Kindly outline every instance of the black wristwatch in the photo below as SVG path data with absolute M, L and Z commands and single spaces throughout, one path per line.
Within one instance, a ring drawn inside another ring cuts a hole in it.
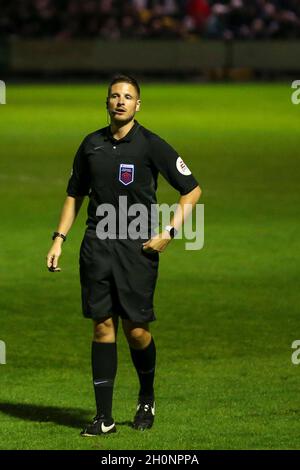
M 165 228 L 166 231 L 168 231 L 172 239 L 176 236 L 177 232 L 177 231 L 173 226 L 169 225 L 168 224 Z
M 59 232 L 54 232 L 52 238 L 52 240 L 54 240 L 58 237 L 62 238 L 64 242 L 66 241 L 67 237 L 63 234 Z

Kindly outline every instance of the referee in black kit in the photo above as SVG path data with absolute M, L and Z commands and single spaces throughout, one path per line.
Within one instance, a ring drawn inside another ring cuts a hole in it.
M 117 352 L 116 341 L 119 316 L 121 317 L 123 329 L 128 342 L 132 359 L 140 384 L 137 407 L 133 423 L 133 429 L 144 430 L 152 427 L 155 413 L 154 384 L 156 353 L 154 340 L 150 332 L 149 323 L 156 319 L 153 308 L 153 299 L 158 270 L 159 254 L 164 251 L 182 224 L 187 214 L 184 207 L 194 207 L 201 194 L 198 183 L 176 151 L 160 137 L 140 125 L 134 118 L 140 107 L 140 89 L 136 79 L 126 75 L 116 75 L 109 85 L 106 105 L 110 118 L 110 125 L 88 135 L 81 144 L 75 157 L 72 172 L 67 189 L 67 194 L 57 230 L 53 235 L 53 244 L 47 256 L 47 265 L 50 272 L 60 271 L 58 263 L 63 243 L 79 211 L 85 196 L 89 197 L 87 226 L 80 250 L 80 274 L 83 316 L 93 319 L 92 368 L 96 405 L 96 417 L 82 432 L 83 437 L 117 432 L 112 413 L 113 387 L 117 369 Z M 156 203 L 157 178 L 160 172 L 180 194 L 177 210 L 169 223 L 159 235 L 152 232 L 151 205 Z M 131 236 L 128 229 L 133 218 L 127 214 L 124 218 L 119 212 L 121 196 L 129 208 L 138 203 L 147 208 L 148 216 L 142 223 L 146 228 L 140 236 Z M 101 223 L 105 221 L 104 212 L 100 209 L 105 204 L 115 208 L 116 220 L 112 229 Z

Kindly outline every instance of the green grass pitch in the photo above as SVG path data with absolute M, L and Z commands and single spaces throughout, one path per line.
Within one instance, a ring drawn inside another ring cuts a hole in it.
M 299 449 L 300 417 L 299 391 L 300 367 L 291 363 L 291 343 L 300 337 L 299 304 L 300 219 L 299 214 L 299 120 L 300 106 L 292 106 L 290 84 L 197 85 L 146 85 L 142 87 L 142 109 L 137 118 L 145 126 L 160 134 L 175 147 L 199 180 L 203 190 L 202 201 L 205 205 L 205 245 L 202 251 L 185 251 L 182 241 L 174 241 L 161 257 L 160 272 L 155 301 L 158 320 L 152 327 L 158 350 L 156 386 L 157 414 L 154 428 L 149 432 L 139 433 L 128 426 L 134 415 L 138 388 L 137 380 L 121 329 L 118 340 L 119 363 L 114 402 L 114 416 L 118 424 L 118 434 L 86 440 L 78 436 L 82 425 L 94 416 L 94 401 L 90 370 L 90 346 L 92 323 L 81 316 L 78 268 L 78 250 L 84 229 L 85 205 L 65 245 L 61 261 L 62 273 L 49 274 L 45 267 L 45 257 L 50 245 L 50 236 L 56 226 L 74 154 L 81 140 L 87 133 L 106 125 L 105 86 L 13 85 L 7 83 L 7 105 L 1 106 L 0 147 L 1 254 L 0 339 L 6 342 L 8 364 L 0 366 L 0 449 L 184 449 Z M 174 203 L 178 194 L 160 178 L 159 202 Z

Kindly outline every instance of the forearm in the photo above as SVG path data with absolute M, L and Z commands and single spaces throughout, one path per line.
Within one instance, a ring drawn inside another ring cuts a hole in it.
M 177 208 L 173 217 L 171 218 L 170 225 L 174 227 L 178 231 L 188 216 L 189 216 L 201 195 L 201 190 L 198 185 L 196 188 L 186 195 L 180 197 Z M 163 252 L 171 239 L 171 236 L 168 230 L 163 230 L 162 232 L 156 235 L 146 242 L 143 243 L 143 249 L 150 252 L 154 251 Z
M 73 224 L 79 211 L 83 201 L 84 197 L 76 198 L 71 197 L 67 196 L 62 209 L 57 231 L 58 232 L 66 236 Z M 60 271 L 60 268 L 58 266 L 58 261 L 62 251 L 63 238 L 58 236 L 54 240 L 46 258 L 49 271 L 54 272 Z
M 59 222 L 57 229 L 57 232 L 67 235 L 73 224 L 78 214 L 84 199 L 84 197 L 76 198 L 67 196 L 62 209 Z
M 202 192 L 198 185 L 196 188 L 186 195 L 181 196 L 178 202 L 178 206 L 169 224 L 174 227 L 178 231 L 191 213 L 193 209 L 198 201 L 200 197 Z

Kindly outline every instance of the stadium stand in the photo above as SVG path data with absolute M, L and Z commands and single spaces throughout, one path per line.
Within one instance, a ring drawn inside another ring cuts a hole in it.
M 191 39 L 200 37 L 225 40 L 237 39 L 241 40 L 294 39 L 300 38 L 300 0 L 221 0 L 217 1 L 201 0 L 29 0 L 16 0 L 12 2 L 0 0 L 1 15 L 0 20 L 0 36 L 7 38 L 52 38 L 59 40 L 97 38 L 107 40 L 130 39 Z

